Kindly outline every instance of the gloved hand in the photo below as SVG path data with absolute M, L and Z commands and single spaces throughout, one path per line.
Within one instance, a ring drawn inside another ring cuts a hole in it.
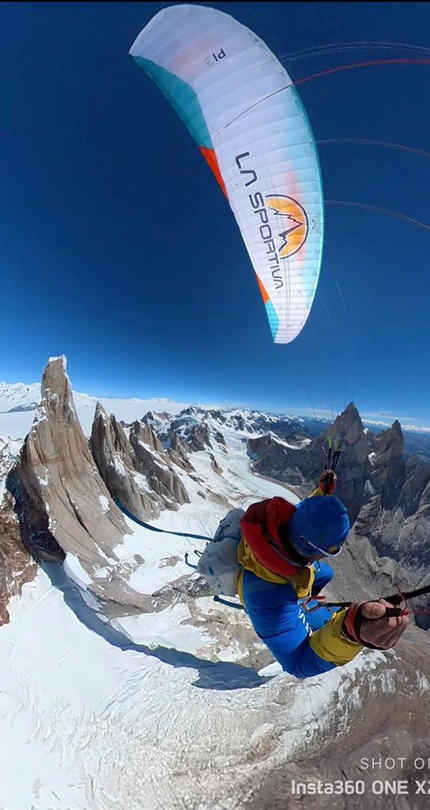
M 321 475 L 319 482 L 319 487 L 324 493 L 329 495 L 333 494 L 336 488 L 337 479 L 337 475 L 333 470 L 327 469 Z
M 378 601 L 355 602 L 348 610 L 343 621 L 342 628 L 347 637 L 372 649 L 390 649 L 398 642 L 409 623 L 408 615 L 401 615 L 401 608 L 394 608 L 392 604 L 383 599 Z

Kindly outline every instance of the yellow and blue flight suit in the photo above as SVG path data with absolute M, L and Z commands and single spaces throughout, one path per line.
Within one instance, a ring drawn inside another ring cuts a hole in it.
M 350 661 L 363 649 L 362 645 L 351 641 L 344 633 L 342 625 L 347 609 L 330 609 L 323 606 L 314 612 L 305 612 L 299 601 L 318 593 L 333 578 L 333 571 L 324 561 L 312 562 L 302 565 L 279 553 L 279 525 L 289 523 L 297 508 L 284 499 L 276 497 L 250 506 L 241 522 L 242 535 L 238 548 L 238 559 L 241 566 L 238 582 L 238 594 L 256 632 L 282 666 L 284 670 L 300 678 L 318 675 Z M 325 496 L 320 488 L 311 495 L 321 501 L 332 496 Z M 310 607 L 317 603 L 309 602 Z

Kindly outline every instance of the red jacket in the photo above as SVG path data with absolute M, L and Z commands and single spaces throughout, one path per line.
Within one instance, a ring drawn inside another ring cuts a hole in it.
M 250 505 L 241 521 L 241 527 L 244 538 L 258 562 L 271 571 L 283 577 L 288 578 L 295 575 L 302 570 L 302 566 L 291 561 L 287 561 L 282 555 L 288 556 L 280 540 L 278 533 L 278 528 L 281 524 L 289 522 L 296 510 L 295 506 L 279 496 Z M 268 538 L 279 547 L 279 552 L 269 542 Z

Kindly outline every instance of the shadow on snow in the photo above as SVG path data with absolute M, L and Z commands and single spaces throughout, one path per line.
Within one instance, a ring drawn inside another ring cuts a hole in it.
M 110 644 L 125 651 L 133 651 L 154 657 L 161 661 L 174 667 L 192 668 L 198 670 L 198 678 L 194 683 L 196 687 L 218 690 L 250 689 L 258 687 L 272 679 L 272 676 L 261 676 L 252 669 L 234 663 L 222 662 L 216 663 L 200 659 L 192 654 L 172 648 L 160 647 L 152 649 L 144 645 L 135 643 L 125 634 L 113 628 L 106 619 L 102 619 L 95 609 L 87 604 L 84 598 L 84 591 L 69 577 L 65 571 L 62 563 L 42 563 L 42 568 L 50 580 L 52 585 L 63 593 L 65 603 L 74 613 L 79 621 Z M 95 600 L 95 596 L 90 595 L 88 599 Z

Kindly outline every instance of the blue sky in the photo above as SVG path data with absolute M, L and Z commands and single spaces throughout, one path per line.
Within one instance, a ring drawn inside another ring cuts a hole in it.
M 191 137 L 160 92 L 128 56 L 129 47 L 146 22 L 167 3 L 52 3 L 0 4 L 0 59 L 2 76 L 0 176 L 2 190 L 0 223 L 2 327 L 1 381 L 37 382 L 49 356 L 65 354 L 74 389 L 102 396 L 160 396 L 203 403 L 240 404 L 273 410 L 323 409 L 338 413 L 352 398 L 361 412 L 429 424 L 430 377 L 429 370 L 430 232 L 376 212 L 327 205 L 325 247 L 320 280 L 311 317 L 298 339 L 286 346 L 273 344 L 253 271 L 231 211 Z M 298 85 L 316 140 L 354 138 L 395 142 L 423 150 L 429 149 L 430 109 L 427 102 L 430 66 L 384 65 L 331 74 Z M 254 30 L 279 57 L 322 45 L 370 40 L 429 46 L 430 5 L 422 3 L 211 3 Z M 360 144 L 320 144 L 319 150 L 326 201 L 343 200 L 387 208 L 429 224 L 430 160 L 418 154 Z M 347 62 L 418 55 L 395 46 L 370 50 L 358 48 L 283 62 L 295 80 Z

